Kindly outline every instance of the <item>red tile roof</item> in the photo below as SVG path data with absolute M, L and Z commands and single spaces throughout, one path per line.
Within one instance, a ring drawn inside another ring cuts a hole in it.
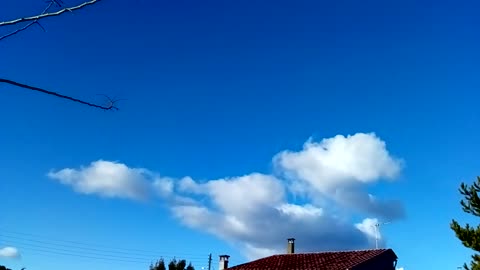
M 247 263 L 228 268 L 228 270 L 300 270 L 344 270 L 349 269 L 387 252 L 392 254 L 396 259 L 396 256 L 391 249 L 378 249 L 374 250 L 350 251 L 312 253 L 284 254 L 275 255 L 260 259 Z

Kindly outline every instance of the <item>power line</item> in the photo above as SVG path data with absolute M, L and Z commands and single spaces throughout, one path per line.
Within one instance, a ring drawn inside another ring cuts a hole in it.
M 60 252 L 54 252 L 46 251 L 34 250 L 30 251 L 29 249 L 29 253 L 34 254 L 38 254 L 43 256 L 50 257 L 58 259 L 59 254 L 61 256 L 72 257 L 80 259 L 88 259 L 88 261 L 94 260 L 99 261 L 110 262 L 108 263 L 114 262 L 118 262 L 127 263 L 147 265 L 157 260 L 144 260 L 142 261 L 128 260 L 105 258 L 93 256 L 87 256 L 76 254 Z M 195 266 L 196 265 L 201 265 L 200 261 L 194 260 L 196 261 L 187 261 L 190 262 Z
M 148 254 L 144 253 L 119 251 L 99 249 L 95 248 L 89 248 L 80 246 L 61 244 L 54 243 L 43 241 L 28 239 L 20 237 L 16 237 L 2 234 L 0 234 L 0 237 L 4 238 L 13 239 L 15 240 L 17 246 L 21 245 L 33 247 L 47 248 L 52 249 L 63 251 L 70 251 L 96 254 L 97 255 L 102 255 L 114 257 L 131 258 L 139 259 L 136 257 L 129 257 L 133 255 L 135 256 L 146 257 L 158 256 L 160 253 L 164 256 L 173 256 L 173 254 L 164 254 L 157 252 L 153 252 Z M 205 257 L 198 254 L 194 256 L 184 256 L 194 259 L 199 259 Z M 99 254 L 101 253 L 108 253 L 106 254 Z M 61 246 L 63 248 L 57 248 Z M 36 243 L 38 244 L 31 244 Z
M 149 254 L 157 256 L 160 254 L 171 256 L 182 256 L 189 257 L 191 256 L 204 258 L 203 255 L 187 253 L 172 253 L 157 251 L 130 248 L 118 247 L 114 247 L 105 245 L 82 242 L 55 239 L 49 237 L 47 241 L 37 239 L 47 239 L 47 237 L 43 237 L 38 235 L 16 232 L 0 228 L 0 237 L 8 238 L 49 245 L 61 246 L 63 247 L 80 249 L 87 250 L 92 250 L 100 252 L 123 254 L 136 255 L 144 255 Z M 32 236 L 30 238 L 8 235 L 9 234 L 21 235 L 28 236 Z
M 115 247 L 117 248 L 110 247 L 110 250 L 90 247 L 95 244 L 90 244 L 72 241 L 51 239 L 47 241 L 38 240 L 33 238 L 43 238 L 37 235 L 1 230 L 0 237 L 9 242 L 14 246 L 33 254 L 39 253 L 43 256 L 47 254 L 57 257 L 57 255 L 95 260 L 124 262 L 128 263 L 149 264 L 159 258 L 174 258 L 179 255 L 184 258 L 187 262 L 191 262 L 194 265 L 204 265 L 205 260 L 209 257 L 197 254 L 195 255 L 190 255 L 178 253 L 174 255 L 156 251 Z M 28 237 L 13 236 L 8 234 L 25 235 L 34 237 Z M 76 243 L 74 244 L 64 244 L 66 243 Z M 90 245 L 88 247 L 81 245 Z M 107 247 L 102 245 L 96 245 L 100 246 Z
M 120 255 L 103 254 L 91 252 L 87 251 L 88 252 L 81 252 L 81 254 L 87 255 L 100 256 L 107 258 L 118 258 L 122 259 L 141 260 L 148 260 L 155 256 L 149 256 L 145 255 L 141 257 L 135 257 Z M 71 252 L 79 254 L 80 252 L 79 252 L 75 250 L 58 248 L 54 247 L 47 247 L 39 245 L 34 245 L 16 244 L 15 246 L 19 248 L 26 249 L 43 249 L 47 251 Z
M 43 256 L 47 255 L 51 255 L 57 259 L 58 255 L 72 257 L 80 258 L 84 259 L 95 260 L 122 262 L 129 263 L 148 264 L 156 260 L 149 259 L 137 260 L 117 258 L 111 258 L 98 256 L 94 256 L 74 253 L 66 252 L 61 252 L 49 250 L 40 249 L 32 248 L 21 248 L 28 251 L 28 253 L 39 254 Z M 200 260 L 186 260 L 189 262 L 193 262 L 191 263 L 195 265 L 200 264 Z
M 22 248 L 25 250 L 31 250 L 36 252 L 52 254 L 58 255 L 62 255 L 75 257 L 93 259 L 99 260 L 116 261 L 122 262 L 137 263 L 147 263 L 152 260 L 150 260 L 146 259 L 142 261 L 138 260 L 127 260 L 119 258 L 110 258 L 95 256 L 86 255 L 70 253 L 66 252 L 60 252 L 49 250 L 40 249 L 32 248 Z
M 78 246 L 61 244 L 53 243 L 51 243 L 43 241 L 28 239 L 0 234 L 0 237 L 5 238 L 23 241 L 29 242 L 38 243 L 50 246 L 57 246 L 71 248 L 89 251 L 95 251 L 99 252 L 112 253 L 134 255 L 146 255 L 144 254 L 136 253 L 132 253 L 121 251 L 114 251 L 98 249 L 94 248 L 90 248 Z M 27 245 L 34 246 L 39 246 L 37 245 L 31 244 L 27 244 Z

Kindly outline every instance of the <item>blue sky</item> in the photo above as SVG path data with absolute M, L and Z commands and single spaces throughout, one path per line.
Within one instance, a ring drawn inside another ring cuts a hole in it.
M 457 188 L 461 181 L 472 181 L 478 173 L 478 97 L 479 28 L 478 3 L 471 1 L 366 1 L 186 1 L 118 0 L 101 2 L 77 12 L 42 21 L 45 33 L 38 26 L 0 42 L 0 76 L 100 103 L 102 93 L 122 99 L 119 112 L 104 112 L 57 98 L 3 85 L 0 92 L 0 188 L 3 200 L 0 221 L 0 246 L 17 247 L 22 259 L 0 258 L 0 263 L 13 268 L 41 269 L 67 267 L 71 269 L 146 269 L 151 260 L 176 256 L 192 261 L 197 270 L 207 265 L 208 253 L 213 253 L 213 266 L 218 267 L 218 254 L 229 254 L 234 265 L 285 247 L 286 237 L 297 237 L 297 248 L 311 251 L 339 248 L 373 248 L 372 238 L 353 225 L 371 218 L 394 220 L 380 229 L 388 247 L 394 248 L 404 269 L 453 269 L 469 259 L 470 252 L 461 246 L 448 226 L 451 219 L 474 221 L 460 211 Z M 38 0 L 3 0 L 0 6 L 0 21 L 40 12 L 46 3 Z M 384 204 L 355 204 L 352 197 L 373 194 Z M 291 220 L 293 213 L 311 214 L 310 219 Z M 273 224 L 285 224 L 285 228 L 261 230 Z M 80 1 L 65 0 L 65 5 L 74 5 Z M 274 208 L 286 215 L 272 215 Z M 13 28 L 1 28 L 4 34 Z

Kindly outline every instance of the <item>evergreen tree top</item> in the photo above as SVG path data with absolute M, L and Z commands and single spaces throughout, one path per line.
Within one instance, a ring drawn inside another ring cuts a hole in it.
M 473 250 L 477 253 L 472 256 L 472 260 L 469 267 L 464 263 L 464 269 L 469 270 L 480 270 L 480 254 L 477 252 L 480 252 L 480 224 L 474 227 L 468 224 L 466 224 L 463 228 L 456 220 L 452 220 L 450 227 L 455 233 L 457 237 L 465 247 L 469 248 Z M 462 183 L 459 190 L 460 194 L 464 197 L 460 202 L 461 205 L 464 212 L 471 214 L 475 216 L 480 216 L 480 199 L 478 195 L 480 191 L 480 177 L 477 177 L 477 180 L 472 185 L 468 185 L 464 183 Z

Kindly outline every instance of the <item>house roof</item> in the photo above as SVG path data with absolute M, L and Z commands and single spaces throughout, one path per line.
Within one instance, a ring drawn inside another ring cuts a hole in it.
M 319 269 L 324 270 L 345 270 L 359 265 L 371 259 L 384 254 L 389 253 L 396 258 L 395 253 L 390 249 L 377 249 L 373 250 L 346 251 L 334 252 L 306 253 L 274 255 L 247 263 L 227 268 L 230 270 L 274 270 L 280 269 L 285 270 L 315 270 Z

